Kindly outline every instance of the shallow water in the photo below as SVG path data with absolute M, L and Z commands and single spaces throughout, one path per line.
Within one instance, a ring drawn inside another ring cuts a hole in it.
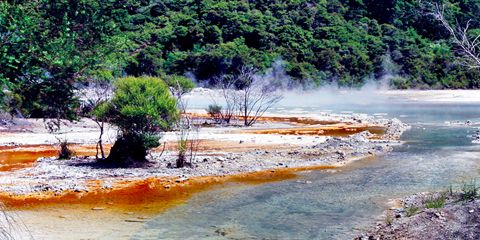
M 374 114 L 384 117 L 397 117 L 412 125 L 412 129 L 404 134 L 403 140 L 407 142 L 393 152 L 375 159 L 358 161 L 336 172 L 328 171 L 314 171 L 302 173 L 300 179 L 312 182 L 308 184 L 300 183 L 298 179 L 257 185 L 230 184 L 220 189 L 204 192 L 196 195 L 185 204 L 171 209 L 148 222 L 143 229 L 136 234 L 132 239 L 197 239 L 201 238 L 258 239 L 350 239 L 363 228 L 372 224 L 387 206 L 389 199 L 405 196 L 416 192 L 446 189 L 451 184 L 458 184 L 479 176 L 480 164 L 480 146 L 473 145 L 467 137 L 476 127 L 470 126 L 452 126 L 445 121 L 467 121 L 480 122 L 480 106 L 465 104 L 439 104 L 389 101 L 377 102 L 366 101 L 355 104 L 307 104 L 308 107 L 297 107 L 284 100 L 284 104 L 273 111 L 280 112 L 293 112 L 318 113 L 328 109 L 333 112 L 347 111 Z

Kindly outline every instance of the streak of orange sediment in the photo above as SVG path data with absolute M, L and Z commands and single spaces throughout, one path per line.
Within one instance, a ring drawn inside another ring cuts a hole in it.
M 61 192 L 44 192 L 34 193 L 27 195 L 16 195 L 4 192 L 0 194 L 0 202 L 3 202 L 9 209 L 31 209 L 48 206 L 65 205 L 71 205 L 75 204 L 79 207 L 83 207 L 90 208 L 99 206 L 103 206 L 114 211 L 132 211 L 148 213 L 159 213 L 169 208 L 183 203 L 196 193 L 210 189 L 225 183 L 234 182 L 248 184 L 260 184 L 269 182 L 286 180 L 296 178 L 299 171 L 334 169 L 336 166 L 308 166 L 310 167 L 288 168 L 266 170 L 262 171 L 221 176 L 195 177 L 185 180 L 171 177 L 151 178 L 139 180 L 120 180 L 113 184 L 112 188 L 107 189 L 103 188 L 103 180 L 92 180 L 87 183 L 89 190 L 82 192 L 69 191 Z
M 263 117 L 259 117 L 257 121 L 264 122 L 281 122 L 292 123 L 302 125 L 326 125 L 340 123 L 340 121 L 330 120 L 319 120 L 311 118 L 303 117 L 299 117 L 279 116 L 261 116 Z M 203 113 L 187 113 L 188 116 L 195 118 L 209 119 L 213 119 L 209 114 Z M 239 116 L 236 117 L 240 120 L 243 120 L 243 117 Z
M 23 145 L 21 146 L 0 146 L 0 171 L 9 171 L 22 168 L 31 167 L 35 163 L 38 158 L 43 157 L 53 157 L 58 155 L 59 147 L 54 145 Z M 71 145 L 71 149 L 79 156 L 94 156 L 96 153 L 96 145 Z M 107 153 L 111 146 L 106 144 L 105 146 Z
M 243 130 L 242 133 L 261 134 L 270 134 L 293 135 L 310 135 L 333 136 L 347 136 L 364 131 L 368 131 L 373 134 L 380 135 L 384 134 L 385 128 L 380 126 L 362 125 L 338 124 L 334 124 L 336 125 L 331 125 L 315 127 L 295 128 L 284 128 L 270 129 L 248 130 Z

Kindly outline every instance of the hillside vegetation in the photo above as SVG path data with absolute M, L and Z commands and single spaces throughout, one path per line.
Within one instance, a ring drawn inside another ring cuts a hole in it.
M 241 66 L 248 65 L 265 71 L 275 62 L 280 62 L 288 76 L 296 83 L 308 88 L 331 83 L 355 88 L 372 79 L 386 79 L 395 88 L 480 88 L 480 73 L 456 64 L 455 47 L 449 40 L 448 32 L 415 0 L 244 0 L 117 0 L 32 0 L 0 1 L 0 81 L 4 87 L 5 108 L 29 116 L 72 116 L 77 102 L 74 96 L 74 89 L 93 80 L 109 81 L 126 75 L 137 76 L 148 75 L 152 76 L 185 75 L 193 76 L 201 83 L 209 84 L 218 75 L 235 74 Z M 471 18 L 471 35 L 480 33 L 480 2 L 476 0 L 449 1 L 447 5 L 449 19 L 464 24 Z

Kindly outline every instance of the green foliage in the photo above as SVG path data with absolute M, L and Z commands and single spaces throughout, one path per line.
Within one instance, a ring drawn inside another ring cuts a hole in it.
M 478 188 L 475 180 L 470 181 L 472 182 L 467 183 L 463 183 L 463 185 L 461 189 L 461 197 L 463 201 L 471 201 L 477 198 L 478 197 L 478 193 L 479 187 Z
M 446 202 L 446 198 L 445 194 L 441 194 L 443 195 L 437 197 L 433 197 L 429 199 L 425 202 L 425 208 L 433 208 L 437 209 L 438 208 L 442 208 L 444 207 Z
M 132 161 L 132 162 L 144 160 L 148 149 L 158 146 L 159 137 L 154 133 L 169 130 L 177 122 L 179 115 L 175 99 L 171 95 L 166 84 L 161 79 L 152 77 L 128 77 L 119 79 L 115 83 L 115 91 L 112 99 L 97 106 L 92 112 L 98 120 L 109 122 L 119 127 L 121 131 L 121 135 L 115 144 L 108 159 L 121 162 Z
M 237 74 L 241 66 L 249 65 L 264 71 L 277 60 L 282 60 L 287 74 L 293 79 L 307 87 L 330 83 L 351 87 L 361 86 L 368 78 L 392 74 L 397 77 L 391 83 L 398 88 L 480 88 L 480 72 L 459 66 L 456 62 L 455 46 L 449 39 L 448 32 L 421 8 L 419 1 L 413 0 L 381 1 L 376 0 L 348 1 L 344 0 L 322 1 L 298 0 L 294 1 L 186 0 L 171 1 L 49 0 L 32 1 L 0 1 L 0 98 L 4 100 L 3 108 L 12 111 L 21 111 L 25 116 L 74 118 L 78 102 L 74 97 L 76 87 L 92 79 L 111 80 L 125 75 L 138 76 L 161 76 L 193 74 L 201 83 L 208 83 L 216 76 L 223 74 Z M 443 1 L 448 8 L 447 19 L 463 24 L 480 16 L 480 4 L 477 0 Z M 473 37 L 480 31 L 480 22 L 472 20 L 469 32 Z M 384 55 L 389 55 L 396 69 L 385 69 Z M 9 90 L 10 97 L 6 97 L 3 90 Z M 172 86 L 169 78 L 164 79 Z
M 142 134 L 156 131 L 157 129 L 164 131 L 170 129 L 173 124 L 178 120 L 178 111 L 176 107 L 176 101 L 171 95 L 166 84 L 161 79 L 152 77 L 127 77 L 119 79 L 115 83 L 115 90 L 113 98 L 109 101 L 99 106 L 94 112 L 98 119 L 105 119 L 119 127 L 124 135 L 135 134 Z
M 195 84 L 188 78 L 183 76 L 173 75 L 167 76 L 169 75 L 162 77 L 165 79 L 165 83 L 172 89 L 172 92 L 176 97 L 180 97 L 187 93 L 191 91 L 195 88 Z
M 189 134 L 188 129 L 184 128 L 181 128 L 179 134 L 177 142 L 178 158 L 177 156 L 176 166 L 177 168 L 181 168 L 186 166 L 190 163 L 187 163 L 188 140 L 188 136 Z
M 406 208 L 405 211 L 407 217 L 409 217 L 413 216 L 419 212 L 420 208 L 419 208 L 415 206 L 413 206 Z
M 213 104 L 208 106 L 207 112 L 209 115 L 209 116 L 213 118 L 216 123 L 221 123 L 222 121 L 222 106 L 215 104 Z

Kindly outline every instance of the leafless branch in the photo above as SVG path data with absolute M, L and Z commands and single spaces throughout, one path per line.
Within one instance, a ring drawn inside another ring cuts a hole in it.
M 250 67 L 242 67 L 238 76 L 237 79 L 242 87 L 239 94 L 242 96 L 242 102 L 240 106 L 242 116 L 244 120 L 244 126 L 252 126 L 265 112 L 283 98 L 279 93 L 277 87 L 270 83 L 268 79 L 258 74 L 258 70 Z
M 472 37 L 468 34 L 471 22 L 470 19 L 463 28 L 457 21 L 456 25 L 452 26 L 446 18 L 445 15 L 445 6 L 437 3 L 433 3 L 432 6 L 433 10 L 431 14 L 437 20 L 438 20 L 449 33 L 453 42 L 458 46 L 461 54 L 465 56 L 463 64 L 471 68 L 480 68 L 480 55 L 479 42 L 480 36 Z

